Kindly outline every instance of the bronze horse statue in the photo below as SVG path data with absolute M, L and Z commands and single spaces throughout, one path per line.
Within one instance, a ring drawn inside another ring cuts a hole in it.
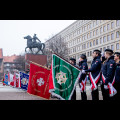
M 42 41 L 37 42 L 33 42 L 32 40 L 33 38 L 29 35 L 23 38 L 26 39 L 27 39 L 27 48 L 26 46 L 25 51 L 26 53 L 26 50 L 28 47 L 33 54 L 33 52 L 32 48 L 38 48 L 38 51 L 34 54 L 38 54 L 39 51 L 43 52 L 41 53 L 44 54 L 43 51 L 45 47 L 45 44 L 43 43 L 40 42 Z M 36 35 L 36 34 L 35 33 L 35 35 Z M 39 40 L 39 39 L 38 38 L 38 40 Z

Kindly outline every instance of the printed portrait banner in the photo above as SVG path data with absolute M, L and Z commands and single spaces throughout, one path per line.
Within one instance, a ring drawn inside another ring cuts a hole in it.
M 29 75 L 22 72 L 20 72 L 20 77 L 21 87 L 22 89 L 27 90 L 28 87 Z
M 30 66 L 30 72 L 29 77 L 28 88 L 27 92 L 30 94 L 36 95 L 42 97 L 46 99 L 49 99 L 50 98 L 49 87 L 49 78 L 50 70 L 44 68 L 40 66 L 38 66 L 34 64 L 31 63 Z

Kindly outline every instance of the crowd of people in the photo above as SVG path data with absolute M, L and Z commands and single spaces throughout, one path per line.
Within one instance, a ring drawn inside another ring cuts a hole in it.
M 79 59 L 79 65 L 80 66 L 76 65 L 76 59 L 72 58 L 71 57 L 69 62 L 73 65 L 80 68 L 82 72 L 79 81 L 79 85 L 81 92 L 81 100 L 87 100 L 86 89 L 85 90 L 86 80 L 86 76 L 89 74 L 90 83 L 91 87 L 91 92 L 92 100 L 99 100 L 99 94 L 98 85 L 100 85 L 103 98 L 103 100 L 120 100 L 120 52 L 112 52 L 114 51 L 110 49 L 106 49 L 104 53 L 105 54 L 101 54 L 101 51 L 97 49 L 95 51 L 94 49 L 92 56 L 93 58 L 90 69 L 89 67 L 88 69 L 87 60 L 87 58 L 85 54 L 81 54 L 80 58 Z M 72 96 L 71 100 L 76 100 L 76 90 L 75 90 Z

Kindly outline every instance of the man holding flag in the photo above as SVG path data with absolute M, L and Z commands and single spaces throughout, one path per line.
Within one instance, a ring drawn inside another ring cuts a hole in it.
M 101 68 L 101 60 L 100 59 L 101 55 L 101 51 L 97 49 L 95 51 L 94 49 L 92 56 L 93 56 L 93 60 L 91 66 L 92 67 L 87 70 L 83 70 L 82 73 L 90 72 L 89 73 L 90 80 L 91 86 L 92 101 L 93 100 L 99 100 L 99 97 L 98 84 L 100 80 Z
M 104 84 L 104 90 L 105 88 L 104 92 L 105 91 L 104 95 L 105 93 L 105 100 L 111 100 L 115 98 L 113 97 L 117 92 L 115 88 L 114 89 L 113 85 L 115 81 L 115 71 L 116 65 L 114 59 L 113 52 L 114 51 L 110 49 L 106 49 L 105 52 L 105 58 L 107 59 L 102 67 L 102 80 Z

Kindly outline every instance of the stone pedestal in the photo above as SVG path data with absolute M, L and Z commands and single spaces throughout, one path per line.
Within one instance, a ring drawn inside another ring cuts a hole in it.
M 37 54 L 39 55 L 31 54 L 26 54 L 25 57 L 25 62 L 26 60 L 25 65 L 25 71 L 29 71 L 28 70 L 30 66 L 30 62 L 28 61 L 31 61 L 44 66 L 45 65 L 47 64 L 47 55 L 43 55 Z

